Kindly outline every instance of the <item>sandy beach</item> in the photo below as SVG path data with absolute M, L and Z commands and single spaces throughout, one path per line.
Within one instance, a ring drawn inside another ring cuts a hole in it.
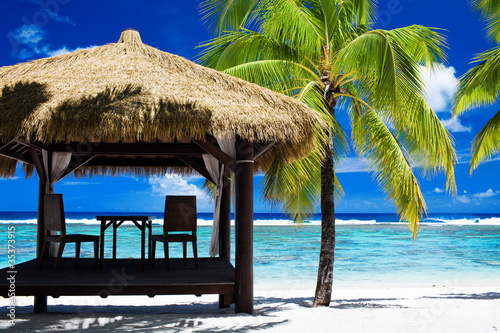
M 500 332 L 500 285 L 491 281 L 471 283 L 448 282 L 432 285 L 428 284 L 396 285 L 389 284 L 368 286 L 362 285 L 343 285 L 335 288 L 331 305 L 327 308 L 312 308 L 313 290 L 286 289 L 282 290 L 255 288 L 255 315 L 234 314 L 234 307 L 219 310 L 216 295 L 192 296 L 158 296 L 154 298 L 139 296 L 118 296 L 101 299 L 97 297 L 61 297 L 57 299 L 49 298 L 49 314 L 32 314 L 32 298 L 24 297 L 17 298 L 16 319 L 12 326 L 4 316 L 0 328 L 6 328 L 11 332 L 37 332 L 85 330 L 101 331 L 176 332 L 336 332 Z M 7 310 L 8 299 L 1 299 L 2 310 Z

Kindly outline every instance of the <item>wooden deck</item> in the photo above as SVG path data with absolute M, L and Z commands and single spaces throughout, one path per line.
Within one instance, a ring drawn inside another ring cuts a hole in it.
M 54 271 L 54 258 L 47 258 L 41 270 L 37 268 L 38 260 L 33 260 L 17 265 L 15 269 L 15 296 L 50 296 L 55 297 L 77 295 L 97 295 L 103 297 L 111 295 L 149 295 L 147 296 L 190 294 L 198 295 L 207 294 L 218 294 L 233 295 L 235 291 L 235 268 L 225 258 L 199 258 L 199 269 L 195 269 L 193 259 L 188 259 L 187 267 L 183 265 L 183 259 L 170 259 L 170 271 L 166 271 L 163 259 L 156 259 L 154 268 L 148 263 L 145 270 L 141 271 L 141 259 L 117 259 L 116 266 L 112 265 L 111 259 L 105 259 L 103 271 L 95 269 L 93 259 L 80 259 L 80 266 L 76 267 L 75 258 L 63 258 L 57 272 Z M 10 283 L 6 278 L 10 276 L 10 268 L 0 269 L 0 296 L 8 297 Z

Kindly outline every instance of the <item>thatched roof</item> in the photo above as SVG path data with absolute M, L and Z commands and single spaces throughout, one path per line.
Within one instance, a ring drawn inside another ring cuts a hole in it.
M 190 139 L 202 140 L 208 135 L 217 136 L 234 133 L 253 142 L 279 141 L 279 146 L 265 159 L 267 164 L 274 158 L 290 161 L 303 157 L 314 147 L 314 128 L 324 124 L 316 112 L 296 100 L 228 75 L 198 65 L 181 57 L 161 51 L 142 43 L 139 33 L 134 30 L 125 30 L 118 42 L 57 56 L 0 68 L 0 144 L 15 138 L 25 142 L 57 143 L 80 142 L 169 142 Z

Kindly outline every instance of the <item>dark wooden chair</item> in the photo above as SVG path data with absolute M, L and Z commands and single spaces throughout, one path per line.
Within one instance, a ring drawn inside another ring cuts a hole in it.
M 187 242 L 192 242 L 194 259 L 196 270 L 198 267 L 197 244 L 197 221 L 196 196 L 166 196 L 165 205 L 163 231 L 163 235 L 154 235 L 151 237 L 152 243 L 152 265 L 154 266 L 156 247 L 156 242 L 160 242 L 164 243 L 164 247 L 166 270 L 169 271 L 169 242 L 183 242 L 183 248 L 184 265 L 187 265 Z
M 64 211 L 62 194 L 48 194 L 44 196 L 44 240 L 41 257 L 40 258 L 38 268 L 41 268 L 44 260 L 48 253 L 50 243 L 59 243 L 59 247 L 56 260 L 55 269 L 57 272 L 66 243 L 75 243 L 76 261 L 78 267 L 79 262 L 81 242 L 94 242 L 94 253 L 96 268 L 98 264 L 99 236 L 80 234 L 66 234 L 66 227 Z M 56 232 L 56 234 L 51 234 L 51 232 Z

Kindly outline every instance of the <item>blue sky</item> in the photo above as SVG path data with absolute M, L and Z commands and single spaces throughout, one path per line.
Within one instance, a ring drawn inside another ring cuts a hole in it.
M 117 41 L 122 30 L 130 27 L 140 31 L 143 42 L 157 48 L 193 60 L 198 51 L 193 48 L 211 37 L 200 22 L 197 0 L 171 1 L 142 1 L 18 0 L 0 2 L 0 66 L 6 66 L 25 61 Z M 444 192 L 445 177 L 439 174 L 431 179 L 419 178 L 430 213 L 500 213 L 500 178 L 496 175 L 500 169 L 500 158 L 496 156 L 469 175 L 470 142 L 483 125 L 500 109 L 500 105 L 470 111 L 458 119 L 451 119 L 450 103 L 458 77 L 470 68 L 470 57 L 493 46 L 484 37 L 484 26 L 468 6 L 466 0 L 415 1 L 409 0 L 380 0 L 379 5 L 379 28 L 388 29 L 415 24 L 420 24 L 444 29 L 449 45 L 448 60 L 440 71 L 431 74 L 426 78 L 429 102 L 455 139 L 459 162 L 456 168 L 458 195 L 454 198 Z M 198 195 L 199 211 L 212 211 L 212 205 L 201 186 L 203 182 L 200 177 L 183 178 L 175 174 L 165 177 L 144 178 L 130 177 L 98 177 L 82 179 L 66 178 L 55 185 L 56 192 L 64 193 L 66 210 L 74 211 L 162 211 L 164 194 L 191 193 Z M 337 213 L 394 212 L 393 207 L 360 160 L 352 154 L 345 158 L 338 170 L 338 176 L 347 194 L 337 206 Z M 19 171 L 14 179 L 0 179 L 0 211 L 36 211 L 38 188 L 37 177 L 26 180 Z M 258 185 L 262 177 L 255 176 L 255 212 L 266 212 L 271 209 L 261 200 Z M 337 114 L 342 124 L 347 124 L 346 116 L 340 109 Z

